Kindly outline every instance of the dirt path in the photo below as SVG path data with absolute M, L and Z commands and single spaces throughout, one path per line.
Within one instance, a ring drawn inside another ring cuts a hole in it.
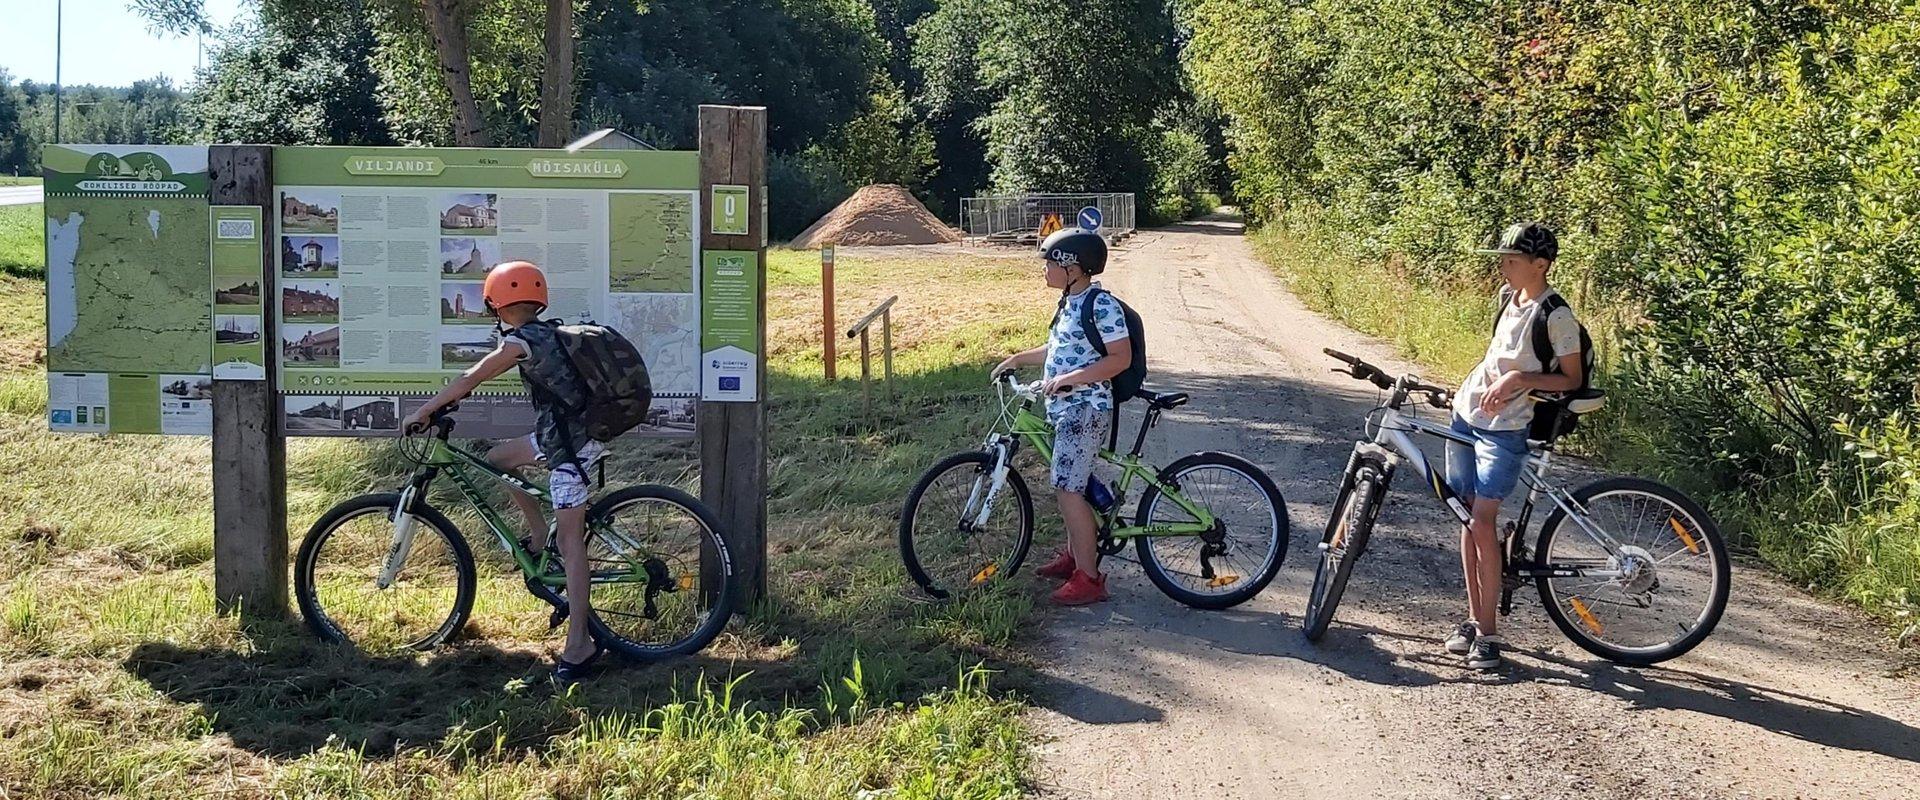
M 1317 535 L 1327 517 L 1335 480 L 1375 393 L 1329 371 L 1319 348 L 1331 346 L 1404 370 L 1387 348 L 1306 310 L 1251 253 L 1236 224 L 1209 221 L 1144 234 L 1132 242 L 1106 281 L 1148 320 L 1157 386 L 1192 391 L 1195 400 L 1165 421 L 1148 450 L 1157 459 L 1206 448 L 1239 452 L 1270 471 L 1288 500 L 1293 532 L 1287 564 L 1264 595 L 1231 612 L 1193 612 L 1158 593 L 1133 564 L 1112 564 L 1114 602 L 1054 613 L 1042 652 L 1054 663 L 1037 699 L 1042 794 L 1067 798 L 1411 797 L 1415 798 L 1914 797 L 1920 786 L 1920 673 L 1913 658 L 1888 649 L 1874 626 L 1844 609 L 1813 599 L 1753 569 L 1736 568 L 1731 609 L 1711 640 L 1667 668 L 1627 669 L 1597 661 L 1563 639 L 1525 592 L 1505 632 L 1518 651 L 1500 674 L 1471 673 L 1438 642 L 1464 613 L 1455 533 L 1437 505 L 1397 487 L 1331 631 L 1317 646 L 1305 642 L 1298 629 Z

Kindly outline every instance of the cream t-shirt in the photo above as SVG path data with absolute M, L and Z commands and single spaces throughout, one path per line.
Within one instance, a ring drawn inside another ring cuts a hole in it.
M 1498 431 L 1524 430 L 1530 425 L 1535 404 L 1523 396 L 1514 399 L 1490 415 L 1480 410 L 1480 402 L 1495 381 L 1509 371 L 1543 372 L 1543 361 L 1534 351 L 1531 332 L 1534 316 L 1539 312 L 1544 298 L 1557 293 L 1550 289 L 1530 301 L 1522 302 L 1516 297 L 1501 314 L 1483 360 L 1467 375 L 1454 399 L 1453 412 L 1475 428 Z M 1580 352 L 1579 326 L 1571 308 L 1563 306 L 1554 310 L 1547 320 L 1548 337 L 1554 350 L 1552 360 Z

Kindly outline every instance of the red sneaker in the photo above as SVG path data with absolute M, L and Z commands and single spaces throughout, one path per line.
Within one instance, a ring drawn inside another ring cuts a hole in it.
M 1062 580 L 1068 579 L 1074 572 L 1076 568 L 1076 562 L 1070 551 L 1066 548 L 1062 548 L 1055 559 L 1037 569 L 1036 573 L 1043 577 Z
M 1106 589 L 1104 575 L 1094 577 L 1076 570 L 1066 583 L 1052 593 L 1051 598 L 1055 603 L 1070 606 L 1084 605 L 1106 600 L 1109 596 Z

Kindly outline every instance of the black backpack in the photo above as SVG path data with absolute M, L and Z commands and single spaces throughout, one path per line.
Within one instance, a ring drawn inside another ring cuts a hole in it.
M 1533 352 L 1541 361 L 1541 372 L 1551 374 L 1560 373 L 1559 361 L 1554 356 L 1548 320 L 1559 308 L 1570 308 L 1570 304 L 1557 291 L 1543 298 L 1529 322 L 1529 334 Z M 1550 441 L 1577 428 L 1579 414 L 1568 408 L 1568 400 L 1541 400 L 1536 404 L 1528 435 L 1532 440 Z M 1577 321 L 1583 367 L 1581 384 L 1571 394 L 1590 388 L 1596 361 L 1593 343 L 1585 326 Z M 1514 300 L 1515 294 L 1511 288 L 1502 287 L 1494 322 L 1496 331 L 1501 317 Z
M 1080 306 L 1080 323 L 1082 331 L 1098 354 L 1104 358 L 1109 354 L 1094 319 L 1096 292 L 1107 293 L 1120 305 L 1127 330 L 1132 358 L 1128 368 L 1111 379 L 1114 401 L 1117 405 L 1133 398 L 1140 391 L 1147 373 L 1147 354 L 1143 323 L 1137 312 L 1115 295 L 1102 288 L 1092 287 Z M 1058 310 L 1063 310 L 1066 300 L 1063 296 Z
M 631 342 L 612 328 L 595 324 L 568 325 L 553 322 L 554 340 L 572 368 L 572 387 L 563 379 L 537 378 L 522 370 L 530 385 L 539 386 L 569 417 L 580 420 L 585 434 L 594 441 L 606 442 L 646 422 L 652 399 L 650 379 L 641 354 Z

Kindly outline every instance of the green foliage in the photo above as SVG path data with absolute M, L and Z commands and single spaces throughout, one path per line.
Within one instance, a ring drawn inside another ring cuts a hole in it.
M 933 137 L 914 117 L 903 92 L 883 76 L 878 80 L 866 112 L 848 121 L 840 130 L 831 147 L 832 158 L 842 175 L 853 185 L 898 184 L 916 189 L 921 188 L 936 167 Z
M 775 153 L 768 156 L 768 192 L 770 197 L 779 198 L 769 207 L 769 236 L 776 240 L 789 240 L 851 195 L 852 189 L 831 157 L 819 148 L 812 148 L 801 153 L 790 155 Z
M 392 143 L 379 101 L 378 75 L 370 67 L 376 41 L 364 18 L 337 16 L 316 20 L 291 29 L 282 24 L 251 23 L 238 25 L 224 34 L 212 54 L 211 63 L 194 86 L 186 103 L 190 140 L 208 142 L 380 145 Z
M 916 63 L 928 80 L 921 101 L 937 118 L 973 117 L 971 125 L 982 137 L 995 191 L 1135 191 L 1151 207 L 1155 191 L 1152 155 L 1162 141 L 1152 126 L 1156 115 L 1178 95 L 1174 28 L 1165 4 L 1151 0 L 1093 0 L 1069 8 L 1004 0 L 951 0 L 913 28 Z
M 1856 585 L 1918 589 L 1911 569 L 1834 542 L 1916 542 L 1912 526 L 1880 529 L 1907 501 L 1887 469 L 1861 470 L 1846 445 L 1895 437 L 1914 416 L 1919 375 L 1920 237 L 1920 3 L 1577 0 L 1527 4 L 1421 0 L 1195 0 L 1183 9 L 1194 38 L 1184 57 L 1198 94 L 1226 114 L 1237 190 L 1249 213 L 1367 272 L 1384 292 L 1459 299 L 1477 313 L 1493 275 L 1470 247 L 1513 219 L 1541 218 L 1562 230 L 1562 257 L 1551 276 L 1602 340 L 1603 381 L 1618 391 L 1607 435 L 1590 438 L 1615 455 L 1716 494 L 1716 502 L 1778 565 L 1867 601 Z M 1888 464 L 1910 459 L 1911 449 L 1887 446 Z

